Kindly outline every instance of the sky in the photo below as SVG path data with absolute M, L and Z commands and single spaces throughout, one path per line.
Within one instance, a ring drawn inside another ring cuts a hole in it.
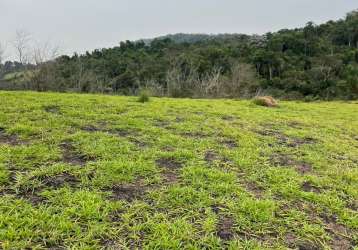
M 32 39 L 41 42 L 47 41 L 60 47 L 62 53 L 71 54 L 76 51 L 80 53 L 98 48 L 111 47 L 124 40 L 136 40 L 142 38 L 152 38 L 161 35 L 179 33 L 208 33 L 212 34 L 223 33 L 263 34 L 270 31 L 275 31 L 285 28 L 303 27 L 309 20 L 318 24 L 331 20 L 336 20 L 344 17 L 346 13 L 358 8 L 358 0 L 0 0 L 0 43 L 6 44 L 8 58 L 13 54 L 12 45 L 16 30 L 24 30 L 31 34 Z

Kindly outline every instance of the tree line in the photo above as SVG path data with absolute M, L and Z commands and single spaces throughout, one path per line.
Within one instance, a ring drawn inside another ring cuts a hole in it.
M 66 91 L 135 94 L 142 89 L 148 89 L 153 95 L 177 97 L 250 97 L 260 94 L 268 94 L 285 99 L 354 99 L 358 97 L 358 11 L 352 11 L 344 19 L 329 22 L 319 25 L 309 22 L 302 28 L 282 30 L 260 36 L 238 35 L 222 35 L 216 36 L 179 34 L 152 40 L 126 41 L 113 48 L 100 49 L 80 55 L 50 57 L 47 48 L 38 49 L 31 62 L 33 66 L 30 83 L 25 88 L 41 91 Z M 27 63 L 20 60 L 21 46 L 17 46 L 20 66 Z M 0 67 L 6 70 L 6 63 Z

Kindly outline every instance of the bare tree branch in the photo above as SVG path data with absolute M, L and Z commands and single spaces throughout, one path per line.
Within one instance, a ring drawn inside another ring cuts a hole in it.
M 0 64 L 2 64 L 5 59 L 5 49 L 6 49 L 4 45 L 1 43 L 0 44 Z
M 40 65 L 48 61 L 54 60 L 54 59 L 60 55 L 60 47 L 57 45 L 52 45 L 50 41 L 46 41 L 46 42 L 42 44 L 40 43 L 36 43 L 33 49 L 33 54 L 32 58 L 36 65 Z
M 28 62 L 29 58 L 29 54 L 28 56 L 29 50 L 29 44 L 31 40 L 31 34 L 24 30 L 17 30 L 16 33 L 15 38 L 13 42 L 13 45 L 16 51 L 17 55 L 18 61 L 23 64 Z

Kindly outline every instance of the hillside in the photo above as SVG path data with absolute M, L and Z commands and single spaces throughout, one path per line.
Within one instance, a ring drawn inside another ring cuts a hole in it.
M 330 100 L 337 99 L 357 99 L 358 92 L 358 11 L 353 11 L 342 19 L 317 25 L 309 21 L 304 27 L 293 29 L 286 29 L 260 36 L 254 36 L 234 34 L 211 35 L 199 34 L 180 34 L 170 35 L 151 40 L 121 42 L 117 47 L 100 49 L 80 55 L 62 56 L 53 61 L 37 65 L 38 71 L 30 82 L 24 85 L 26 89 L 42 91 L 66 91 L 135 94 L 142 89 L 148 89 L 153 95 L 175 97 L 216 98 L 249 98 L 258 94 L 269 94 L 282 99 Z M 19 63 L 5 63 L 2 68 L 11 72 L 15 66 L 20 67 Z
M 279 108 L 266 108 L 257 106 L 248 101 L 153 98 L 147 103 L 137 103 L 136 98 L 81 94 L 66 94 L 23 92 L 0 92 L 0 249 L 97 249 L 101 248 L 118 249 L 264 249 L 350 249 L 358 244 L 358 136 L 358 102 L 281 102 Z

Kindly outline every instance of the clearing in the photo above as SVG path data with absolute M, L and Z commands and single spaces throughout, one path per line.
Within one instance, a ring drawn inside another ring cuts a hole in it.
M 354 249 L 358 242 L 358 102 L 320 102 L 316 103 L 282 102 L 279 108 L 267 108 L 254 105 L 249 101 L 152 98 L 149 103 L 138 103 L 135 97 L 126 97 L 95 95 L 20 92 L 0 92 L 0 248 L 13 249 L 203 249 Z

